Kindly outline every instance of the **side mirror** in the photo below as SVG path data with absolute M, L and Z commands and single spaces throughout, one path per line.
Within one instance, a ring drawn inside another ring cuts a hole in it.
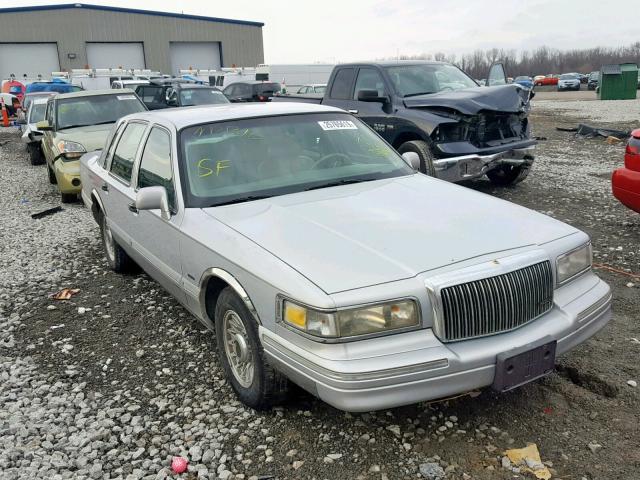
M 377 102 L 386 103 L 389 101 L 389 97 L 385 96 L 380 96 L 377 90 L 369 89 L 358 90 L 357 98 L 359 101 L 370 102 Z
M 154 186 L 152 187 L 145 187 L 140 189 L 137 193 L 135 203 L 135 207 L 138 210 L 152 210 L 159 209 L 161 213 L 161 217 L 165 220 L 169 220 L 171 216 L 169 208 L 168 196 L 165 187 Z
M 50 126 L 48 121 L 46 120 L 41 121 L 36 123 L 36 129 L 40 131 L 50 131 L 52 130 L 52 126 Z
M 401 155 L 404 160 L 410 167 L 416 171 L 420 171 L 420 159 L 419 155 L 415 152 L 406 152 Z

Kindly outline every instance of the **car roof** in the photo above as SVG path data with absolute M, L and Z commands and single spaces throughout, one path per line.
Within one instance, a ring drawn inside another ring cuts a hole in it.
M 327 113 L 347 113 L 340 109 L 317 104 L 290 102 L 252 102 L 250 103 L 207 105 L 165 109 L 137 113 L 127 116 L 128 119 L 139 119 L 161 123 L 172 124 L 178 130 L 189 126 L 222 121 L 261 117 L 302 114 Z
M 391 60 L 389 61 L 374 61 L 352 62 L 338 65 L 341 67 L 362 66 L 371 66 L 371 65 L 384 67 L 393 66 L 425 65 L 445 65 L 449 64 L 445 62 L 422 60 Z
M 34 104 L 46 104 L 48 101 L 49 96 L 40 96 L 38 97 L 33 99 L 31 103 Z
M 269 81 L 251 80 L 242 80 L 228 84 L 230 85 L 241 84 L 248 84 L 252 85 L 263 84 L 269 84 L 280 83 L 276 81 L 267 80 Z
M 90 96 L 105 95 L 120 95 L 128 93 L 135 94 L 134 90 L 125 88 L 123 89 L 108 89 L 86 90 L 75 92 L 57 94 L 56 99 L 62 99 L 84 97 Z

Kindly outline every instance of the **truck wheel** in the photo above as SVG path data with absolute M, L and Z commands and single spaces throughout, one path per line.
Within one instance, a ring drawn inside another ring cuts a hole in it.
M 486 174 L 489 179 L 494 185 L 501 186 L 505 186 L 514 185 L 523 181 L 529 174 L 531 166 L 527 165 L 514 166 L 512 165 L 502 165 L 490 171 Z
M 98 222 L 100 226 L 102 241 L 108 263 L 112 270 L 118 273 L 125 273 L 135 270 L 136 264 L 122 248 L 118 244 L 113 237 L 110 229 L 107 224 L 106 217 L 101 211 L 98 215 Z
M 52 167 L 47 166 L 49 182 L 52 184 L 57 184 L 57 180 L 55 176 L 55 174 L 51 168 Z
M 226 287 L 218 298 L 215 309 L 215 323 L 216 341 L 222 367 L 229 382 L 240 400 L 245 404 L 257 410 L 264 410 L 281 401 L 286 397 L 288 386 L 288 379 L 266 362 L 264 353 L 259 339 L 257 325 L 255 320 L 242 301 L 231 287 Z
M 61 193 L 61 202 L 64 203 L 73 203 L 77 201 L 77 194 Z
M 397 149 L 400 154 L 407 152 L 414 152 L 418 154 L 420 158 L 420 168 L 421 172 L 433 177 L 436 177 L 435 166 L 434 168 L 433 161 L 435 158 L 427 142 L 419 140 L 412 141 L 408 141 L 404 143 Z

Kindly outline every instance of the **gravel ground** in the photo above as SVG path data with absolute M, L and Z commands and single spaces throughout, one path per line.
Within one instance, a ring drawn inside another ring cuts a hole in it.
M 535 443 L 555 478 L 583 480 L 639 478 L 640 465 L 640 394 L 628 381 L 640 381 L 638 311 L 640 296 L 640 273 L 640 216 L 619 205 L 610 195 L 609 178 L 611 170 L 622 163 L 622 147 L 597 140 L 582 140 L 554 128 L 580 121 L 555 104 L 539 103 L 533 117 L 535 134 L 544 137 L 533 172 L 524 183 L 512 189 L 495 189 L 487 182 L 474 182 L 473 188 L 519 203 L 576 225 L 592 235 L 599 272 L 614 287 L 614 319 L 604 331 L 559 360 L 557 373 L 505 395 L 484 391 L 445 401 L 359 415 L 339 412 L 303 392 L 296 392 L 287 404 L 267 412 L 256 412 L 238 404 L 218 365 L 213 339 L 180 305 L 144 274 L 124 276 L 110 272 L 102 255 L 97 227 L 81 204 L 65 206 L 62 212 L 34 221 L 29 214 L 59 204 L 55 188 L 47 183 L 45 167 L 30 167 L 24 147 L 11 130 L 0 130 L 0 177 L 0 375 L 0 479 L 31 478 L 136 478 L 411 479 L 422 478 L 493 479 L 523 478 L 522 474 L 503 467 L 503 450 Z M 179 476 L 169 473 L 170 459 L 181 454 L 190 460 L 189 472 Z M 608 101 L 606 119 L 615 120 L 629 114 L 626 103 Z M 53 301 L 47 296 L 65 286 L 82 289 L 69 301 Z
M 534 108 L 540 110 L 551 111 L 557 114 L 565 112 L 570 115 L 581 118 L 580 122 L 583 123 L 590 121 L 605 122 L 637 122 L 640 117 L 640 99 L 630 100 L 604 101 L 593 101 L 571 100 L 558 102 L 556 99 L 561 99 L 561 96 L 569 92 L 557 92 L 557 96 L 552 100 L 541 99 L 537 96 L 533 101 Z M 595 97 L 595 92 L 575 92 L 575 94 Z

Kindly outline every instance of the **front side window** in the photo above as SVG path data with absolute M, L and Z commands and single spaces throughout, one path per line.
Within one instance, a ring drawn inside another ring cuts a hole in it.
M 413 174 L 414 172 L 399 155 L 364 124 L 349 115 L 333 114 L 294 115 L 223 122 L 191 127 L 182 130 L 180 143 L 182 148 L 180 163 L 187 207 L 205 207 L 251 200 L 257 197 L 268 197 L 327 187 L 344 183 L 355 183 Z
M 166 189 L 170 207 L 173 210 L 175 206 L 175 191 L 173 183 L 173 178 L 171 162 L 171 139 L 169 133 L 162 128 L 154 127 L 150 133 L 146 143 L 142 154 L 138 176 L 138 187 L 141 188 L 153 186 L 160 186 Z
M 468 88 L 477 87 L 477 84 L 463 72 L 455 66 L 447 64 L 419 64 L 415 65 L 403 65 L 387 67 L 387 72 L 396 91 L 401 97 L 407 97 L 430 94 L 445 91 L 457 90 Z
M 132 93 L 113 94 L 73 97 L 57 100 L 57 130 L 110 123 L 114 123 L 123 116 L 133 113 L 145 111 L 146 109 L 138 97 Z
M 354 94 L 354 98 L 357 99 L 359 90 L 374 90 L 378 92 L 378 96 L 384 96 L 385 94 L 384 82 L 381 75 L 377 70 L 370 68 L 361 68 L 358 73 Z
M 179 90 L 180 100 L 180 105 L 183 106 L 206 105 L 214 104 L 229 103 L 228 99 L 217 89 L 200 88 L 196 89 L 183 89 Z
M 129 123 L 126 127 L 115 149 L 111 163 L 110 172 L 125 181 L 130 183 L 133 166 L 138 148 L 147 125 L 140 123 Z

